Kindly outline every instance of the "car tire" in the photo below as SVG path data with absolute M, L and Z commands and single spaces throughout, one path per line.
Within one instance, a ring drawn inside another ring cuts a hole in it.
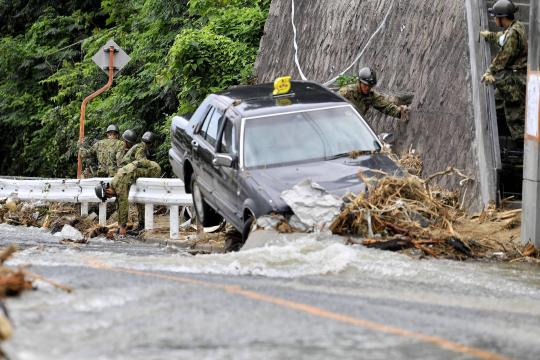
M 225 241 L 225 252 L 235 252 L 240 250 L 245 243 L 251 231 L 251 227 L 255 218 L 251 215 L 246 218 L 241 233 L 237 232 L 234 234 L 228 234 Z
M 250 215 L 245 219 L 242 233 L 242 245 L 246 242 L 249 235 L 251 231 L 252 225 L 254 221 L 254 217 L 251 215 Z
M 204 227 L 218 226 L 223 220 L 223 217 L 219 214 L 207 204 L 200 189 L 200 186 L 195 176 L 193 176 L 191 182 L 191 188 L 193 203 L 197 220 Z
M 228 232 L 225 236 L 224 252 L 234 252 L 239 251 L 243 244 L 242 238 L 242 234 L 236 230 Z

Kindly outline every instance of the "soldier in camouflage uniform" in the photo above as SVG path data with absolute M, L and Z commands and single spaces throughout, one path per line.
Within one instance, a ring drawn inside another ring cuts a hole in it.
M 106 138 L 98 141 L 94 145 L 90 147 L 84 143 L 79 145 L 80 152 L 82 160 L 90 167 L 92 176 L 103 177 L 112 177 L 120 167 L 124 153 L 124 145 L 122 141 L 118 139 L 119 135 L 119 127 L 113 124 L 108 126 L 106 133 Z
M 118 215 L 119 235 L 126 236 L 126 225 L 128 220 L 129 208 L 128 198 L 131 185 L 135 183 L 138 178 L 145 177 L 159 177 L 161 172 L 160 166 L 155 162 L 149 160 L 143 159 L 131 163 L 121 168 L 115 176 L 110 184 L 106 184 L 102 181 L 95 189 L 96 195 L 100 200 L 105 201 L 109 198 L 116 197 Z M 138 214 L 139 224 L 139 228 L 144 228 L 144 213 L 139 209 Z
M 522 23 L 516 20 L 514 15 L 518 8 L 509 0 L 499 0 L 489 9 L 490 15 L 494 17 L 497 25 L 504 28 L 504 32 L 494 32 L 484 31 L 480 32 L 481 36 L 501 49 L 494 59 L 482 78 L 482 82 L 494 85 L 497 92 L 496 96 L 502 99 L 507 124 L 513 140 L 523 140 L 524 134 L 527 67 L 528 47 L 525 27 Z
M 127 152 L 134 146 L 137 141 L 137 135 L 135 131 L 131 129 L 127 129 L 122 135 L 122 139 L 124 143 L 124 151 Z M 126 165 L 125 163 L 121 166 Z
M 358 83 L 345 86 L 339 89 L 339 94 L 348 100 L 353 104 L 360 114 L 364 116 L 368 111 L 372 107 L 381 112 L 389 116 L 400 119 L 404 121 L 408 121 L 408 116 L 409 108 L 405 105 L 398 106 L 387 97 L 372 88 L 377 84 L 376 73 L 371 69 L 366 67 L 361 69 L 358 76 Z
M 142 140 L 139 144 L 134 145 L 127 151 L 122 160 L 123 165 L 127 164 L 136 160 L 148 159 L 152 157 L 152 152 L 154 147 L 155 135 L 149 131 L 144 133 L 141 139 Z

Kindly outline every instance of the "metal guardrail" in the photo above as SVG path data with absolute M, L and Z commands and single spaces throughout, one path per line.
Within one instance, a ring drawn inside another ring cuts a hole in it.
M 0 197 L 13 197 L 23 201 L 46 201 L 76 203 L 81 204 L 81 215 L 88 215 L 89 204 L 99 203 L 99 222 L 103 227 L 106 223 L 106 203 L 101 203 L 95 194 L 94 189 L 100 181 L 111 182 L 112 178 L 68 179 L 14 179 L 0 178 Z M 179 219 L 180 209 L 184 212 L 186 207 L 192 206 L 192 200 L 191 195 L 185 193 L 185 187 L 183 181 L 179 179 L 155 178 L 140 178 L 130 187 L 129 203 L 145 204 L 145 230 L 152 230 L 154 226 L 153 214 L 155 205 L 164 205 L 168 207 L 170 212 L 170 239 L 179 239 Z

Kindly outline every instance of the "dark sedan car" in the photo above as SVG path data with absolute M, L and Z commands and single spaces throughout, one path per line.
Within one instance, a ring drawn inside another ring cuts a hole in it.
M 400 172 L 396 164 L 387 156 L 380 152 L 382 145 L 374 133 L 354 108 L 344 99 L 321 85 L 312 82 L 292 81 L 290 90 L 284 94 L 273 95 L 274 85 L 270 83 L 260 85 L 236 87 L 224 92 L 208 96 L 190 118 L 174 117 L 172 125 L 172 147 L 169 153 L 170 160 L 174 173 L 186 183 L 186 191 L 192 193 L 196 215 L 203 226 L 219 225 L 223 218 L 241 232 L 243 241 L 247 238 L 253 219 L 271 213 L 290 213 L 290 209 L 280 197 L 282 191 L 289 189 L 303 180 L 310 179 L 337 196 L 350 192 L 357 193 L 365 189 L 357 174 L 360 170 L 380 170 L 390 174 Z M 230 249 L 240 248 L 243 243 L 229 244 Z M 353 159 L 348 155 L 353 151 L 360 155 Z

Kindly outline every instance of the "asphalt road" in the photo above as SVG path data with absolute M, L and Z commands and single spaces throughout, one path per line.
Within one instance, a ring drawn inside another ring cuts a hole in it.
M 0 225 L 0 244 L 16 243 L 21 251 L 7 264 L 14 267 L 32 263 L 31 270 L 74 289 L 73 293 L 66 293 L 43 282 L 37 282 L 38 289 L 7 302 L 15 329 L 15 336 L 2 346 L 11 359 L 368 359 L 540 359 L 540 267 L 525 265 L 466 263 L 431 260 L 414 260 L 398 254 L 347 246 L 337 243 L 305 239 L 283 247 L 269 247 L 232 254 L 191 256 L 179 249 L 132 241 L 121 243 L 99 239 L 82 246 L 64 245 L 44 231 Z

